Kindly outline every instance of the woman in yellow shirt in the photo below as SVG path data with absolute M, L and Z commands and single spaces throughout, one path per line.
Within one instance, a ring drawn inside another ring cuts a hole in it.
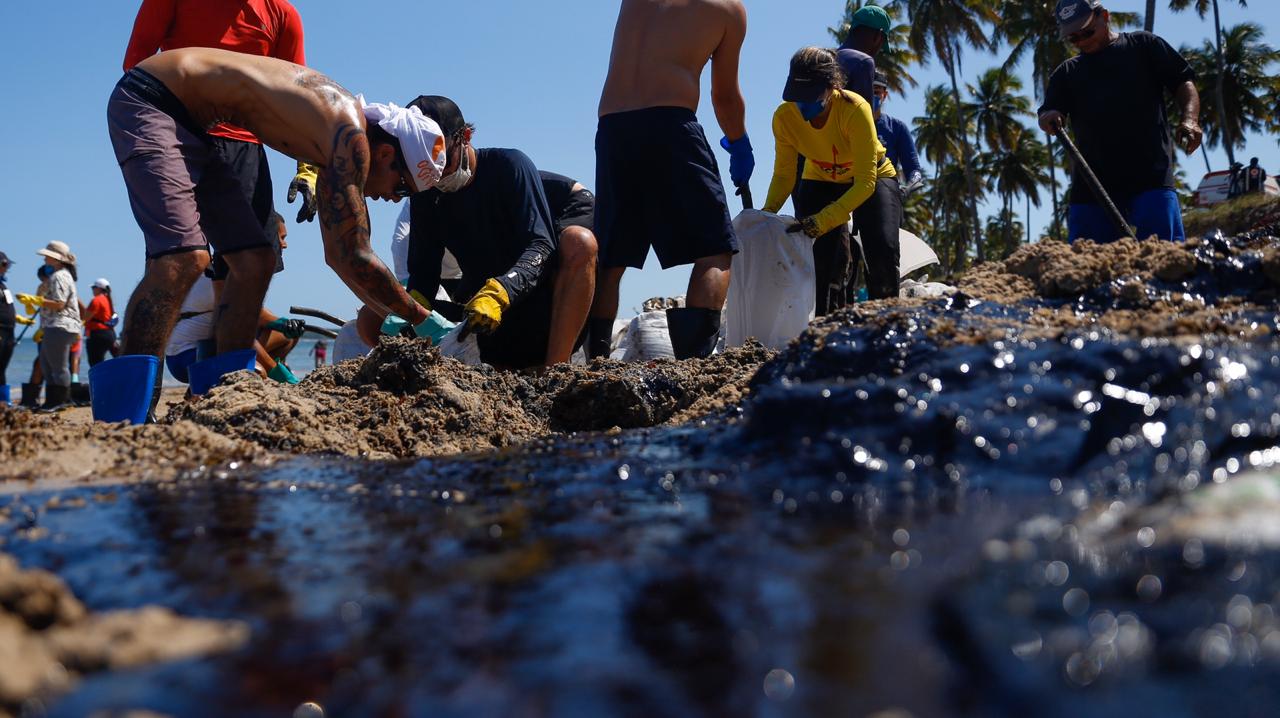
M 794 189 L 793 204 L 799 221 L 790 231 L 802 231 L 813 239 L 817 286 L 816 313 L 821 316 L 853 301 L 861 254 L 846 225 L 851 216 L 865 252 L 868 296 L 872 298 L 898 297 L 899 227 L 902 208 L 896 173 L 877 137 L 870 103 L 855 93 L 844 90 L 844 77 L 833 50 L 808 46 L 794 55 L 781 106 L 774 112 L 773 127 L 776 145 L 775 166 L 764 211 L 778 212 Z M 797 155 L 806 157 L 801 182 L 796 186 Z

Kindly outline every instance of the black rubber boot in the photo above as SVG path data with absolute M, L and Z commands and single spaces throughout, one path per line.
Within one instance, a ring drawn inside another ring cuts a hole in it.
M 74 406 L 70 401 L 70 387 L 45 384 L 45 402 L 41 407 L 39 412 L 46 413 L 51 413 L 60 411 Z
M 586 326 L 587 333 L 586 350 L 588 361 L 599 357 L 608 358 L 612 350 L 612 339 L 614 320 L 610 318 L 603 318 L 589 317 Z
M 720 327 L 721 311 L 694 307 L 695 308 L 671 308 L 666 310 L 668 330 L 672 343 L 673 353 L 677 359 L 702 358 L 709 357 L 717 345 Z
M 36 384 L 24 383 L 22 386 L 22 398 L 20 404 L 22 408 L 35 409 L 39 407 L 39 401 L 41 389 L 41 384 Z

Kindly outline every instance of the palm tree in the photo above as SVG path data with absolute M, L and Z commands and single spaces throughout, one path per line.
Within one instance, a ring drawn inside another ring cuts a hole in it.
M 1030 116 L 1030 100 L 1018 93 L 1023 89 L 1021 80 L 999 68 L 991 68 L 981 75 L 977 84 L 968 86 L 972 101 L 962 106 L 966 117 L 976 128 L 979 137 L 985 141 L 988 150 L 994 152 L 1012 148 L 1017 135 L 1025 129 L 1020 119 Z
M 1226 108 L 1224 80 L 1226 64 L 1223 49 L 1223 40 L 1219 4 L 1218 0 L 1170 0 L 1169 5 L 1171 10 L 1182 11 L 1191 6 L 1203 20 L 1211 6 L 1214 17 L 1214 45 L 1216 52 L 1216 60 L 1217 76 L 1214 88 L 1216 103 L 1219 108 Z M 1234 145 L 1240 139 L 1228 133 L 1223 140 L 1229 164 L 1235 165 Z M 1235 0 L 1242 7 L 1247 7 L 1247 0 Z M 1232 121 L 1223 121 L 1223 127 L 1229 130 Z
M 1037 100 L 1043 100 L 1048 81 L 1054 70 L 1074 54 L 1073 47 L 1060 37 L 1055 12 L 1056 0 L 1002 0 L 1001 9 L 1002 21 L 996 26 L 996 42 L 1008 42 L 1010 49 L 1002 68 L 1011 75 L 1024 58 L 1030 55 L 1034 95 Z M 1055 164 L 1050 164 L 1053 192 L 1052 197 L 1054 206 L 1052 236 L 1061 236 L 1062 230 L 1058 220 L 1060 216 Z M 1138 20 L 1135 13 L 1111 12 L 1112 26 L 1123 29 L 1134 26 Z M 1053 135 L 1047 135 L 1047 144 L 1051 148 L 1055 145 Z
M 898 0 L 888 0 L 882 3 L 875 0 L 846 0 L 846 5 L 840 22 L 834 27 L 829 27 L 828 32 L 837 44 L 843 44 L 850 30 L 852 15 L 864 5 L 879 5 L 884 8 L 892 23 L 889 35 L 884 46 L 877 55 L 875 59 L 877 69 L 884 72 L 887 77 L 888 87 L 893 91 L 903 95 L 908 86 L 914 88 L 918 86 L 918 82 L 907 69 L 917 60 L 908 43 L 909 26 L 898 22 L 902 14 L 902 8 Z
M 988 251 L 991 256 L 1002 259 L 1012 254 L 1017 248 L 1016 243 L 1012 242 L 1011 238 L 1021 237 L 1025 227 L 1017 218 L 1011 209 L 1001 209 L 999 216 L 988 217 L 986 225 L 986 235 L 988 243 Z
M 1217 87 L 1219 102 L 1203 106 L 1201 120 L 1204 126 L 1207 142 L 1213 146 L 1222 145 L 1234 163 L 1234 149 L 1244 149 L 1246 132 L 1259 131 L 1274 120 L 1274 106 L 1269 101 L 1269 96 L 1280 88 L 1280 81 L 1270 66 L 1280 62 L 1280 51 L 1264 42 L 1264 31 L 1258 24 L 1247 22 L 1225 29 L 1220 48 L 1207 39 L 1200 48 L 1183 47 L 1181 51 L 1195 71 L 1200 87 Z
M 961 104 L 957 74 L 961 69 L 962 56 L 961 43 L 966 42 L 970 47 L 981 50 L 990 50 L 993 46 L 986 33 L 986 25 L 999 20 L 994 8 L 994 0 L 906 0 L 911 27 L 908 38 L 911 47 L 923 63 L 928 61 L 931 55 L 936 56 L 949 75 L 953 101 L 958 108 Z M 969 193 L 969 213 L 965 226 L 967 232 L 972 227 L 972 244 L 980 261 L 985 257 L 985 251 L 980 240 L 981 232 L 977 208 L 978 187 L 973 171 L 968 162 L 962 162 Z M 960 135 L 961 147 L 964 159 L 970 156 L 968 133 L 962 131 Z
M 1014 128 L 1010 144 L 994 152 L 986 164 L 989 169 L 990 185 L 1002 199 L 1003 212 L 1011 217 L 1014 212 L 1014 197 L 1021 196 L 1037 207 L 1041 205 L 1040 188 L 1049 186 L 1052 180 L 1047 171 L 1050 161 L 1049 149 L 1037 140 L 1033 131 L 1025 127 Z M 1011 231 L 1012 226 L 1006 222 L 1002 245 L 1007 251 L 1004 256 L 1016 249 L 1016 239 Z M 1030 220 L 1028 207 L 1027 227 Z

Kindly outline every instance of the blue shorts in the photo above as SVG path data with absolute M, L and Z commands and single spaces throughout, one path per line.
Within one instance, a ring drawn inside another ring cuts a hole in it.
M 628 267 L 642 268 L 651 245 L 663 268 L 692 263 L 699 259 L 739 251 L 717 162 L 693 111 L 676 107 L 655 107 L 601 116 L 596 137 L 596 179 L 595 232 L 599 245 L 600 266 L 605 268 Z
M 1153 235 L 1159 238 L 1179 242 L 1185 241 L 1180 203 L 1175 192 L 1169 189 L 1158 189 L 1144 192 L 1133 197 L 1112 197 L 1125 220 L 1136 228 L 1137 238 L 1144 239 Z M 1092 204 L 1073 204 L 1069 206 L 1068 225 L 1069 241 L 1085 238 L 1101 243 L 1111 242 L 1122 238 L 1121 231 L 1116 227 L 1103 207 Z

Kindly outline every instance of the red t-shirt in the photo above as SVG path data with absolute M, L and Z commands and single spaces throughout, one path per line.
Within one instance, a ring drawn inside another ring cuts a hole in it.
M 106 323 L 111 319 L 112 313 L 111 304 L 105 295 L 97 295 L 91 301 L 87 309 L 87 316 L 85 324 L 87 330 L 92 331 L 111 328 Z
M 287 0 L 142 0 L 123 63 L 126 72 L 146 58 L 160 51 L 189 47 L 209 47 L 274 58 L 305 66 L 302 22 L 296 9 Z M 260 143 L 251 132 L 225 123 L 210 129 L 209 134 L 241 141 Z

